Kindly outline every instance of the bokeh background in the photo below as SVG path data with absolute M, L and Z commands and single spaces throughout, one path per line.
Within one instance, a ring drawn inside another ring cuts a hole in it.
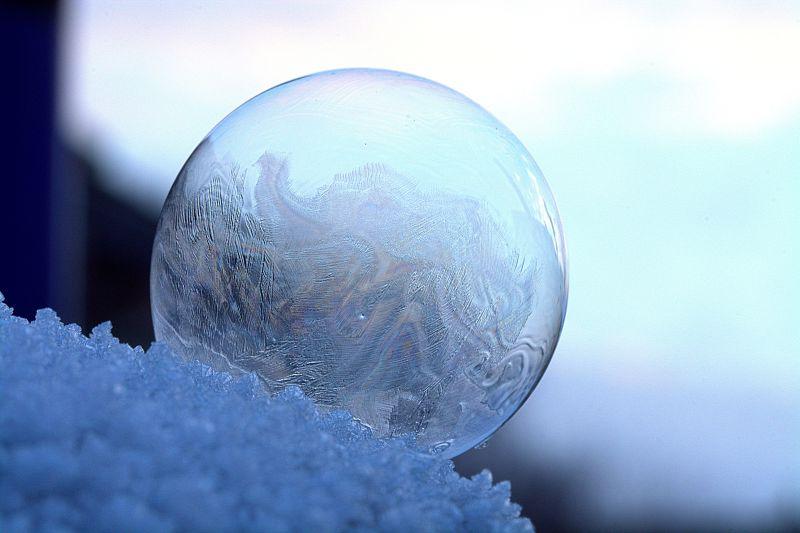
M 558 199 L 570 253 L 570 300 L 565 329 L 549 371 L 523 409 L 485 447 L 456 459 L 457 468 L 467 475 L 489 467 L 497 480 L 511 480 L 514 497 L 541 531 L 604 530 L 797 530 L 800 526 L 800 20 L 800 4 L 787 2 L 356 2 L 14 2 L 0 6 L 3 126 L 0 132 L 0 290 L 20 315 L 32 317 L 36 308 L 50 306 L 85 329 L 111 319 L 121 340 L 146 346 L 152 341 L 148 289 L 149 255 L 156 219 L 171 182 L 194 147 L 217 122 L 244 100 L 287 79 L 330 68 L 369 66 L 407 71 L 442 82 L 479 102 L 514 131 L 537 159 Z

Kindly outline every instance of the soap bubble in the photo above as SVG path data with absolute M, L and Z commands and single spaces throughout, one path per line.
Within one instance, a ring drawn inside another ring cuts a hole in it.
M 380 436 L 413 434 L 422 446 L 451 457 L 485 441 L 521 406 L 541 377 L 554 351 L 564 319 L 567 298 L 566 259 L 559 217 L 548 186 L 530 154 L 507 128 L 467 97 L 434 82 L 403 73 L 363 68 L 318 73 L 279 85 L 246 102 L 215 127 L 189 157 L 167 197 L 158 226 L 152 256 L 151 295 L 155 334 L 178 353 L 232 373 L 255 372 L 270 392 L 297 385 L 322 408 L 348 410 Z

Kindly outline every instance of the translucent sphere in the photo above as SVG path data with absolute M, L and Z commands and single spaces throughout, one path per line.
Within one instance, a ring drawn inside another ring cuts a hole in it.
M 565 248 L 558 214 L 551 192 L 530 154 L 507 128 L 474 102 L 445 86 L 411 75 L 384 70 L 350 69 L 315 74 L 276 86 L 241 105 L 212 130 L 184 164 L 164 204 L 154 243 L 151 274 L 151 303 L 156 337 L 179 354 L 234 373 L 255 372 L 271 392 L 296 384 L 322 408 L 345 408 L 381 436 L 415 434 L 418 443 L 451 457 L 485 441 L 522 405 L 542 376 L 558 340 L 565 313 L 567 292 Z

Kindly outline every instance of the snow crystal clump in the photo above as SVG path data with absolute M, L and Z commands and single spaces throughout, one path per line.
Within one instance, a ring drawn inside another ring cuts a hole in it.
M 270 398 L 252 374 L 237 379 L 196 362 L 184 362 L 158 343 L 146 351 L 120 343 L 111 333 L 110 322 L 98 325 L 87 339 L 76 325 L 63 325 L 52 310 L 39 311 L 33 323 L 13 316 L 0 295 L 0 531 L 60 530 L 155 531 L 220 531 L 224 530 L 315 531 L 368 530 L 401 531 L 532 531 L 532 525 L 509 499 L 509 483 L 493 484 L 488 470 L 468 480 L 456 474 L 451 461 L 422 452 L 408 439 L 379 439 L 346 412 L 321 413 L 296 387 Z

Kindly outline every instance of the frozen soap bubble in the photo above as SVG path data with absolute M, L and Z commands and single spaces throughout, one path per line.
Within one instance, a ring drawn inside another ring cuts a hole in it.
M 468 98 L 432 81 L 392 71 L 354 69 L 319 73 L 279 85 L 244 103 L 214 128 L 191 155 L 171 188 L 160 218 L 152 255 L 151 298 L 156 337 L 180 354 L 234 373 L 255 372 L 271 392 L 295 384 L 323 408 L 345 408 L 381 436 L 414 433 L 421 445 L 453 457 L 486 440 L 521 406 L 541 377 L 556 346 L 564 318 L 567 294 L 565 249 L 559 218 L 550 190 L 530 154 L 507 128 Z

